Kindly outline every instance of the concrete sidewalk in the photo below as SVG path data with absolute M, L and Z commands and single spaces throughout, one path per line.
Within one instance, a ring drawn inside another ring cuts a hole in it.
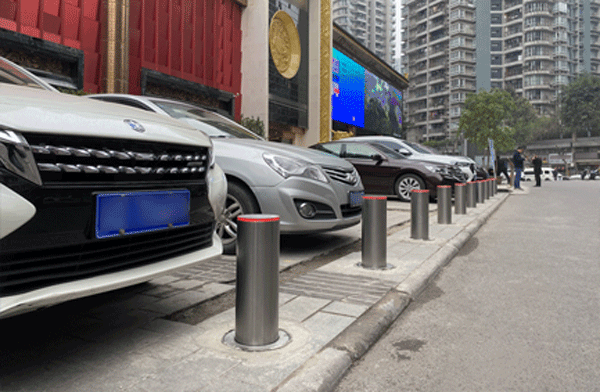
M 275 350 L 259 352 L 248 352 L 223 343 L 223 337 L 235 327 L 235 309 L 229 309 L 194 326 L 140 313 L 135 328 L 119 329 L 117 334 L 112 330 L 108 338 L 89 341 L 89 330 L 78 340 L 61 342 L 60 353 L 39 369 L 21 369 L 22 374 L 13 374 L 0 382 L 2 391 L 179 391 L 326 391 L 331 389 L 354 361 L 360 358 L 407 306 L 454 256 L 462 246 L 506 199 L 509 194 L 502 192 L 469 210 L 466 215 L 452 215 L 453 224 L 439 225 L 435 213 L 429 216 L 429 240 L 411 240 L 409 224 L 387 233 L 387 259 L 392 268 L 384 270 L 367 270 L 359 266 L 361 256 L 360 252 L 351 253 L 310 272 L 281 283 L 279 298 L 279 327 L 291 336 L 289 344 Z M 230 290 L 232 285 L 214 284 L 212 296 Z M 86 324 L 73 327 L 85 330 Z M 136 317 L 136 313 L 128 313 L 128 317 Z M 14 362 L 9 365 L 18 369 Z

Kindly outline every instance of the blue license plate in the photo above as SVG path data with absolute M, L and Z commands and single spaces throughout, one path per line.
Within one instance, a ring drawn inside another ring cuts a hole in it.
M 350 206 L 353 207 L 361 206 L 363 201 L 364 191 L 350 191 L 349 194 Z
M 101 194 L 96 194 L 96 213 L 95 232 L 97 238 L 102 238 L 127 235 L 189 225 L 190 221 L 190 190 L 174 190 L 172 191 L 128 192 Z

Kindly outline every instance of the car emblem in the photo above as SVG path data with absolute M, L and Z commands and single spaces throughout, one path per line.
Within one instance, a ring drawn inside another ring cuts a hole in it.
M 134 120 L 126 119 L 123 121 L 130 126 L 134 131 L 142 133 L 145 132 L 145 128 L 138 122 Z

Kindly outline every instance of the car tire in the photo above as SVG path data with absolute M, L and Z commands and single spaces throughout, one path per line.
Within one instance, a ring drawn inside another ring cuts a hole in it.
M 237 227 L 236 219 L 239 215 L 258 213 L 260 212 L 258 204 L 249 190 L 244 186 L 234 182 L 229 182 L 228 185 L 225 207 L 222 214 L 217 220 L 217 233 L 221 239 L 223 244 L 223 254 L 232 255 L 236 253 Z
M 402 202 L 409 202 L 411 195 L 411 191 L 416 189 L 420 190 L 425 189 L 425 183 L 418 175 L 414 174 L 405 174 L 398 179 L 395 184 L 395 192 Z

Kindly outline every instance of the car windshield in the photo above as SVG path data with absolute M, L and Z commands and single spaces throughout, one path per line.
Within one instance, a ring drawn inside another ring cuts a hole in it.
M 411 147 L 414 150 L 420 153 L 425 154 L 433 154 L 425 147 L 420 145 L 420 144 L 412 142 L 404 141 L 404 143 Z
M 198 121 L 211 126 L 202 128 L 202 131 L 212 138 L 237 138 L 262 140 L 262 138 L 240 125 L 218 114 L 195 106 L 181 103 L 157 100 L 152 100 L 152 102 L 168 113 L 171 117 L 179 119 L 190 119 Z
M 3 83 L 15 85 L 32 87 L 47 90 L 48 88 L 42 84 L 37 80 L 29 75 L 25 72 L 17 68 L 12 64 L 4 59 L 0 57 L 0 83 Z

